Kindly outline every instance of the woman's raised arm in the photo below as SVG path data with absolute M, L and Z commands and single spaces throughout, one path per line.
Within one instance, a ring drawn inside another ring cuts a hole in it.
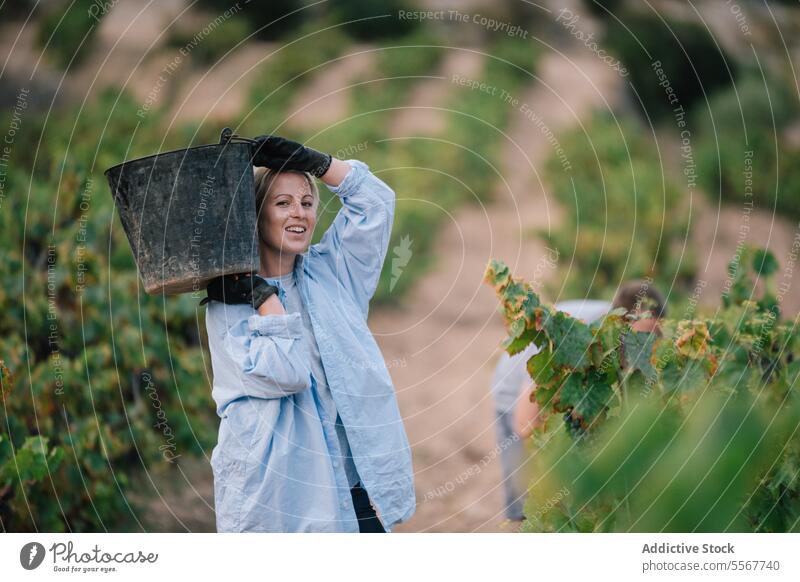
M 327 172 L 319 178 L 328 186 L 331 187 L 338 187 L 343 181 L 352 167 L 346 162 L 335 158 L 331 158 L 331 164 Z
M 334 186 L 325 181 L 331 191 L 341 199 L 342 206 L 333 222 L 318 244 L 312 246 L 311 250 L 327 262 L 337 278 L 350 293 L 366 318 L 370 299 L 375 293 L 389 244 L 395 208 L 395 193 L 388 185 L 374 175 L 365 163 L 357 160 L 341 162 L 349 167 L 348 172 L 338 185 Z M 340 174 L 337 163 L 336 176 Z

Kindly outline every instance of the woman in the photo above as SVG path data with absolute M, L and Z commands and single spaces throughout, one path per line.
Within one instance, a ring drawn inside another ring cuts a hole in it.
M 222 277 L 208 285 L 209 306 L 206 320 L 214 377 L 212 394 L 221 420 L 218 443 L 212 454 L 218 531 L 319 532 L 382 532 L 413 515 L 415 504 L 410 449 L 398 409 L 393 386 L 380 351 L 366 324 L 369 301 L 374 294 L 388 246 L 394 211 L 394 192 L 358 160 L 341 161 L 281 137 L 258 137 L 253 162 L 256 169 L 256 193 L 260 263 L 259 274 Z M 342 201 L 342 207 L 319 243 L 309 246 L 316 223 L 319 196 L 314 177 L 320 178 Z

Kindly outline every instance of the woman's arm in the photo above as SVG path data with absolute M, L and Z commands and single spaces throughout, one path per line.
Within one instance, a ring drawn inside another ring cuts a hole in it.
M 262 316 L 273 315 L 282 315 L 286 314 L 285 310 L 276 294 L 269 297 L 258 309 L 258 313 Z
M 331 164 L 327 172 L 320 178 L 327 186 L 334 187 L 338 187 L 342 182 L 351 168 L 347 162 L 335 158 L 331 158 Z
M 395 209 L 395 193 L 388 185 L 374 175 L 366 164 L 357 160 L 335 161 L 323 177 L 330 190 L 340 198 L 342 206 L 333 222 L 318 244 L 311 246 L 312 250 L 325 261 L 359 306 L 365 318 L 368 312 L 369 302 L 376 289 L 389 244 Z
M 534 428 L 538 427 L 541 423 L 539 416 L 540 411 L 538 404 L 534 399 L 532 402 L 530 397 L 534 389 L 529 380 L 523 383 L 522 391 L 522 395 L 514 411 L 514 430 L 519 437 L 523 439 L 528 438 L 532 433 Z
M 207 324 L 216 386 L 220 386 L 223 391 L 263 398 L 281 398 L 311 387 L 311 375 L 308 349 L 303 339 L 302 321 L 299 313 L 262 315 L 253 313 L 251 307 L 248 315 L 246 306 L 230 306 L 213 301 L 207 314 Z

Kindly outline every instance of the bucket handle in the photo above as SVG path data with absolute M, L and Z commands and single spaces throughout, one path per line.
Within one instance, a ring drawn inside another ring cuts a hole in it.
M 232 129 L 228 127 L 224 127 L 220 135 L 220 145 L 225 145 L 234 141 L 248 143 L 254 146 L 257 142 L 255 140 L 239 136 L 236 134 L 234 134 Z

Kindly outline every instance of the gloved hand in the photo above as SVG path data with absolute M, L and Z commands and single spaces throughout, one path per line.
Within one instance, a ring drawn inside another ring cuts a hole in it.
M 263 166 L 275 170 L 295 170 L 308 172 L 318 178 L 325 174 L 331 165 L 332 156 L 304 146 L 297 142 L 276 135 L 264 135 L 254 138 L 252 165 L 257 166 Z
M 251 273 L 218 276 L 207 285 L 207 297 L 200 301 L 200 305 L 205 305 L 208 301 L 213 300 L 230 304 L 248 304 L 257 310 L 271 295 L 278 292 L 277 288 Z

